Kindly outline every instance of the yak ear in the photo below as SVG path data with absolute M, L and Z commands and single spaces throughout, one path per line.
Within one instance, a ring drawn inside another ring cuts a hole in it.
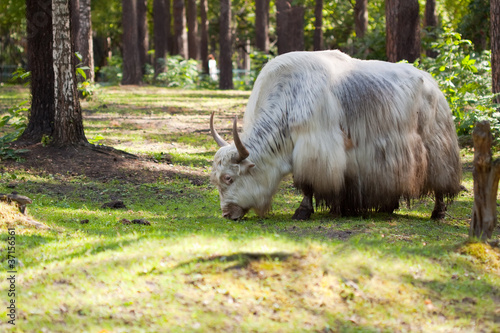
M 255 167 L 255 164 L 250 161 L 247 158 L 239 163 L 240 170 L 240 174 L 244 174 L 248 173 L 251 169 Z

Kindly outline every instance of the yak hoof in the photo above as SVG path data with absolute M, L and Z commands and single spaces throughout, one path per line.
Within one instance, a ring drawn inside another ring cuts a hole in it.
M 292 219 L 297 220 L 308 220 L 314 211 L 313 209 L 309 209 L 301 207 L 299 207 L 295 212 L 293 216 L 292 215 Z
M 446 210 L 433 210 L 431 217 L 431 219 L 438 220 L 444 219 L 446 214 Z

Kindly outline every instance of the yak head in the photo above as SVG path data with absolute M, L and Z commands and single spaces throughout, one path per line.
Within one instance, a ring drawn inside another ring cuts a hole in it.
M 250 209 L 254 209 L 262 217 L 269 209 L 271 199 L 272 195 L 267 194 L 265 181 L 259 177 L 260 173 L 255 164 L 248 158 L 250 154 L 242 142 L 237 131 L 237 116 L 234 120 L 233 127 L 234 144 L 230 144 L 221 137 L 214 128 L 213 123 L 214 112 L 212 113 L 210 121 L 210 127 L 212 135 L 217 143 L 220 147 L 214 158 L 213 166 L 210 178 L 212 184 L 218 188 L 222 213 L 223 217 L 230 219 L 236 220 L 244 216 Z

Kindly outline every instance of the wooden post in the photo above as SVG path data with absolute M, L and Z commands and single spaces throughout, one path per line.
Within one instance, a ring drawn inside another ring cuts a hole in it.
M 474 201 L 473 212 L 470 226 L 469 237 L 485 241 L 491 238 L 497 223 L 497 194 L 500 177 L 500 159 L 492 160 L 491 146 L 493 139 L 490 130 L 490 125 L 488 121 L 483 121 L 477 123 L 473 132 L 474 150 L 474 166 L 473 170 L 474 192 Z

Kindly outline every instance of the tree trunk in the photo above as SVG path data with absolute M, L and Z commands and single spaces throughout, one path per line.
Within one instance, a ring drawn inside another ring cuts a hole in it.
M 286 53 L 290 51 L 290 45 L 289 36 L 287 32 L 288 26 L 288 14 L 290 7 L 290 3 L 286 0 L 275 0 L 276 8 L 276 25 L 278 54 L 282 54 Z
M 183 58 L 187 59 L 188 53 L 187 39 L 186 22 L 185 7 L 184 0 L 173 0 L 173 5 L 174 27 L 174 47 L 173 54 L 177 54 L 182 56 Z
M 137 44 L 138 40 L 137 17 L 137 5 L 136 0 L 122 0 L 122 15 L 123 37 L 123 70 L 122 85 L 136 85 L 141 83 L 142 79 L 142 73 L 139 50 Z
M 27 43 L 28 68 L 31 72 L 31 107 L 28 124 L 19 141 L 30 143 L 37 143 L 41 142 L 43 136 L 52 136 L 55 109 L 54 111 L 54 79 L 53 56 L 52 19 L 52 5 L 51 1 L 26 0 Z
M 468 236 L 485 241 L 491 238 L 497 223 L 497 208 L 496 201 L 497 197 L 498 185 L 500 178 L 500 159 L 492 160 L 491 146 L 493 139 L 490 130 L 490 125 L 488 121 L 483 121 L 477 123 L 473 132 L 474 150 L 474 167 L 473 171 L 474 191 L 474 201 L 473 212 Z
M 397 62 L 401 60 L 406 60 L 413 63 L 420 55 L 420 41 L 419 18 L 419 5 L 418 0 L 386 0 L 386 49 L 388 61 Z
M 80 0 L 71 0 L 71 8 L 75 9 L 71 11 L 71 25 L 72 29 L 71 34 L 74 46 L 75 46 L 75 49 L 78 53 L 78 43 L 80 24 Z
M 154 40 L 155 56 L 154 63 L 155 77 L 161 73 L 165 71 L 165 60 L 167 52 L 167 38 L 166 14 L 167 10 L 164 0 L 154 0 L 153 5 L 153 12 L 154 34 Z
M 197 15 L 196 0 L 188 0 L 187 5 L 187 15 L 188 37 L 188 55 L 190 59 L 199 59 L 198 50 L 198 32 Z
M 436 9 L 436 0 L 427 0 L 425 7 L 424 22 L 424 26 L 427 32 L 429 38 L 433 41 L 436 39 L 436 30 L 438 23 Z M 426 49 L 426 55 L 433 58 L 437 57 L 437 52 L 431 49 Z
M 301 5 L 297 5 L 291 7 L 288 20 L 289 24 L 288 28 L 288 32 L 290 36 L 289 39 L 291 42 L 290 47 L 290 51 L 302 51 L 305 49 L 304 34 L 304 22 L 305 8 Z
M 269 14 L 270 0 L 255 0 L 255 22 L 256 42 L 256 46 L 258 50 L 268 54 L 269 50 Z
M 219 58 L 220 68 L 220 73 L 219 88 L 223 90 L 228 89 L 233 89 L 232 68 L 232 37 L 230 24 L 231 20 L 231 0 L 220 0 L 220 54 Z
M 360 38 L 364 37 L 365 34 L 367 30 L 368 24 L 368 9 L 367 11 L 368 0 L 356 0 L 355 7 L 354 6 L 355 23 L 355 27 L 356 37 Z
M 315 9 L 315 28 L 314 35 L 313 39 L 314 39 L 313 43 L 314 45 L 313 47 L 315 51 L 319 50 L 323 50 L 323 34 L 322 30 L 323 26 L 322 20 L 323 22 L 323 16 L 322 12 L 323 8 L 323 0 L 316 0 Z
M 146 67 L 145 67 L 148 62 L 149 38 L 148 28 L 147 13 L 147 0 L 137 0 L 137 36 L 138 40 L 137 42 L 139 55 L 140 65 L 142 75 L 144 76 Z
M 291 4 L 292 0 L 276 0 L 276 4 L 277 14 L 276 18 L 277 22 L 278 46 L 278 53 L 281 54 L 293 51 L 299 51 L 304 50 L 304 20 L 305 8 L 301 5 L 292 6 Z
M 208 52 L 208 27 L 209 23 L 207 17 L 207 13 L 208 7 L 207 0 L 200 0 L 200 55 L 202 62 L 202 67 L 203 73 L 207 74 L 209 73 L 208 58 L 209 57 Z
M 53 12 L 52 16 L 53 34 L 53 57 L 54 79 L 54 100 L 55 104 L 54 129 L 52 139 L 52 144 L 58 146 L 85 144 L 87 141 L 84 135 L 82 114 L 77 91 L 77 85 L 75 69 L 76 62 L 71 37 L 70 2 L 66 0 L 52 0 L 52 4 Z
M 492 89 L 493 93 L 500 93 L 500 0 L 490 0 L 490 18 L 491 26 L 490 30 L 491 50 L 492 81 Z M 496 103 L 500 103 L 500 95 L 496 97 Z
M 92 33 L 91 14 L 91 0 L 79 0 L 79 5 L 78 9 L 79 15 L 79 26 L 77 38 L 73 38 L 78 42 L 75 46 L 76 51 L 82 55 L 82 62 L 84 66 L 87 66 L 91 69 L 85 70 L 86 74 L 87 80 L 93 83 L 95 79 L 94 68 L 93 43 Z M 76 12 L 78 7 L 73 7 Z

